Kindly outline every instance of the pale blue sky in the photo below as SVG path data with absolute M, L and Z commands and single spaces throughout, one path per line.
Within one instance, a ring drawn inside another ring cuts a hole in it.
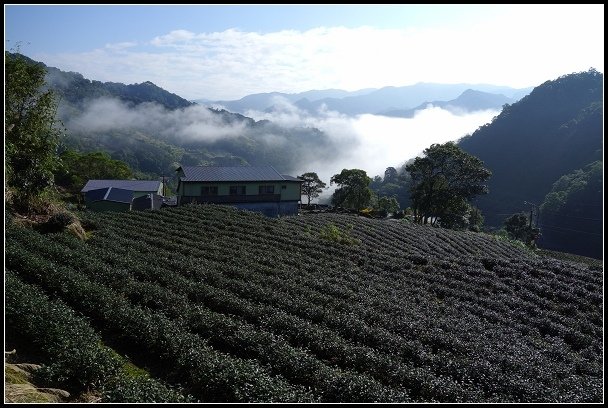
M 603 72 L 603 5 L 454 6 L 440 5 L 328 6 L 324 5 L 278 6 L 39 6 L 5 5 L 5 48 L 10 49 L 19 41 L 21 53 L 64 70 L 80 72 L 89 79 L 129 83 L 150 81 L 186 98 L 235 99 L 251 93 L 276 91 L 296 92 L 314 89 L 339 88 L 349 90 L 392 85 L 398 86 L 422 82 L 455 82 L 490 83 L 520 87 L 534 86 L 561 75 L 594 67 Z
M 155 36 L 179 29 L 197 32 L 223 31 L 230 28 L 263 33 L 284 30 L 305 30 L 323 26 L 327 27 L 342 26 L 352 28 L 368 25 L 378 28 L 395 28 L 421 26 L 444 25 L 457 21 L 464 23 L 486 13 L 499 13 L 501 8 L 472 6 L 456 6 L 344 5 L 286 5 L 282 6 L 266 5 L 215 6 L 211 5 L 191 6 L 153 5 L 133 6 L 109 5 L 105 6 L 37 5 L 9 5 L 5 7 L 6 37 L 12 42 L 21 41 L 30 43 L 27 48 L 31 52 L 49 52 L 84 51 L 110 43 L 129 41 L 147 41 Z

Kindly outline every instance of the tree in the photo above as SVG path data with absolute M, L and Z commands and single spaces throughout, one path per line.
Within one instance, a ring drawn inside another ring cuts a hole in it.
M 68 150 L 61 154 L 61 165 L 55 174 L 55 178 L 56 184 L 67 188 L 73 193 L 79 192 L 89 179 L 131 179 L 133 176 L 133 172 L 126 163 L 119 160 L 113 160 L 107 152 L 92 152 L 83 154 L 72 150 Z
M 44 66 L 27 61 L 22 55 L 5 52 L 5 139 L 7 186 L 14 191 L 13 203 L 16 207 L 30 211 L 32 207 L 32 199 L 40 196 L 49 191 L 53 184 L 53 171 L 59 163 L 57 148 L 59 143 L 60 131 L 55 127 L 56 102 L 52 92 L 43 90 L 45 71 Z
M 383 182 L 383 184 L 391 183 L 395 183 L 397 179 L 398 175 L 398 174 L 397 170 L 393 167 L 387 167 L 385 171 Z
M 308 172 L 297 177 L 303 181 L 301 189 L 302 194 L 307 196 L 308 200 L 308 206 L 310 206 L 311 200 L 317 198 L 322 192 L 326 188 L 326 184 L 319 179 L 317 173 L 313 172 Z
M 398 169 L 391 167 L 387 167 L 384 173 L 384 178 L 378 175 L 374 177 L 370 186 L 373 192 L 380 197 L 384 196 L 395 197 L 401 208 L 409 207 L 411 203 L 409 191 L 410 177 L 408 173 L 405 169 L 407 163 Z
M 484 218 L 481 211 L 476 207 L 470 206 L 468 221 L 469 221 L 468 229 L 475 232 L 481 232 L 484 222 Z
M 467 215 L 470 211 L 470 206 L 467 201 L 476 195 L 487 193 L 487 185 L 481 184 L 491 176 L 491 172 L 483 166 L 483 162 L 477 158 L 465 152 L 452 142 L 442 144 L 434 144 L 424 150 L 424 157 L 418 157 L 405 167 L 411 177 L 410 194 L 416 222 L 423 223 L 431 222 L 434 226 L 439 222 L 442 226 L 450 228 L 462 228 L 468 224 Z
M 533 228 L 526 214 L 522 213 L 514 214 L 505 220 L 504 226 L 509 236 L 509 238 L 519 240 L 532 247 L 535 239 L 539 237 L 539 232 L 538 228 Z
M 596 161 L 561 177 L 556 181 L 540 207 L 540 215 L 537 221 L 542 231 L 542 239 L 537 243 L 543 248 L 576 254 L 601 259 L 603 255 L 604 242 L 603 237 L 603 208 L 603 161 Z
M 399 211 L 400 207 L 396 197 L 391 197 L 383 196 L 378 199 L 377 208 L 380 212 L 381 211 L 387 215 L 390 213 L 395 213 Z
M 330 184 L 336 184 L 339 186 L 335 191 L 332 197 L 332 204 L 336 206 L 340 206 L 359 210 L 369 205 L 371 201 L 373 193 L 369 187 L 371 180 L 364 170 L 356 169 L 343 169 L 340 174 L 337 174 L 331 177 Z

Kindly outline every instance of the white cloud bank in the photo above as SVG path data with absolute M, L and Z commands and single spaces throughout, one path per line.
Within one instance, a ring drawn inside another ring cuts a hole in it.
M 67 128 L 77 132 L 110 132 L 116 130 L 140 130 L 153 134 L 157 134 L 166 138 L 190 141 L 197 140 L 211 143 L 222 139 L 240 136 L 244 133 L 245 123 L 225 124 L 219 116 L 214 114 L 204 107 L 196 105 L 187 108 L 170 111 L 155 103 L 144 103 L 133 107 L 115 98 L 99 98 L 89 102 L 81 115 L 70 117 L 66 124 Z
M 387 166 L 399 167 L 408 160 L 422 154 L 423 150 L 432 144 L 458 140 L 464 136 L 472 133 L 479 127 L 491 121 L 500 112 L 495 110 L 480 111 L 461 115 L 456 115 L 446 110 L 432 106 L 417 112 L 413 118 L 397 118 L 366 114 L 352 117 L 329 111 L 320 111 L 318 115 L 311 115 L 299 109 L 283 98 L 276 97 L 274 105 L 277 111 L 272 113 L 249 111 L 245 115 L 258 120 L 267 119 L 285 127 L 306 126 L 320 129 L 339 145 L 343 147 L 331 161 L 311 161 L 301 168 L 295 169 L 296 175 L 311 171 L 316 172 L 322 180 L 328 184 L 332 175 L 340 173 L 342 169 L 364 169 L 371 178 L 377 175 L 383 176 Z

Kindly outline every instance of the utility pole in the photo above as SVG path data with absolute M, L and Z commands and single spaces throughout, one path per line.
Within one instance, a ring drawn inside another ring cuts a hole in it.
M 166 195 L 166 188 L 165 177 L 163 173 L 162 177 L 163 189 L 162 188 L 163 193 L 163 197 L 167 196 Z
M 539 209 L 537 204 L 525 201 L 524 204 L 529 205 L 531 206 L 530 215 L 530 221 L 529 225 L 530 231 L 533 235 L 532 236 L 532 243 L 536 244 L 536 240 L 540 235 L 540 230 L 537 228 L 538 226 Z M 535 214 L 536 216 L 535 229 L 532 229 L 532 220 L 534 216 Z
M 538 224 L 538 206 L 534 203 L 530 203 L 532 202 L 525 201 L 524 204 L 526 205 L 530 205 L 531 207 L 530 212 L 530 216 L 529 227 L 532 228 L 532 224 L 533 218 L 536 214 L 536 219 L 535 226 L 539 225 Z

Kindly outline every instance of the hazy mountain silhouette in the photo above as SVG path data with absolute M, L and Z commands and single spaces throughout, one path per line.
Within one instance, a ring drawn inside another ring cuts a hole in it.
M 215 104 L 223 106 L 230 111 L 244 113 L 249 110 L 264 111 L 272 111 L 278 97 L 283 98 L 300 108 L 314 115 L 320 109 L 327 109 L 349 115 L 362 114 L 366 113 L 375 114 L 393 110 L 408 110 L 428 101 L 448 101 L 456 99 L 465 91 L 472 90 L 494 94 L 501 94 L 512 101 L 516 101 L 528 93 L 532 88 L 517 89 L 508 87 L 484 84 L 451 84 L 419 83 L 411 86 L 395 87 L 386 87 L 379 89 L 366 89 L 350 92 L 335 89 L 288 94 L 276 92 L 250 95 L 235 101 L 228 101 L 204 102 L 208 104 Z
M 417 111 L 424 110 L 430 106 L 437 107 L 447 110 L 455 114 L 462 114 L 480 110 L 495 109 L 500 110 L 504 104 L 513 103 L 514 100 L 503 95 L 479 91 L 468 89 L 455 99 L 448 101 L 440 101 L 426 102 L 413 109 L 401 110 L 390 110 L 378 113 L 385 116 L 410 118 L 414 116 Z

